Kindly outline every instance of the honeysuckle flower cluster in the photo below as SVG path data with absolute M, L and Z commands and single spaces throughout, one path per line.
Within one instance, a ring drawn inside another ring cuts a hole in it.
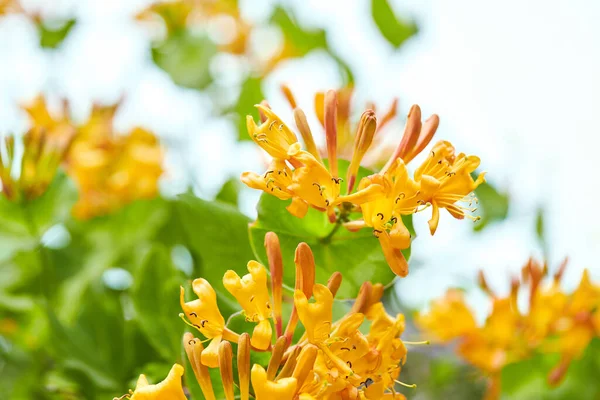
M 352 156 L 345 177 L 340 176 L 338 164 L 338 104 L 336 91 L 330 90 L 323 97 L 323 117 L 327 146 L 327 164 L 322 158 L 317 148 L 304 112 L 298 106 L 294 110 L 294 119 L 305 145 L 304 151 L 296 135 L 264 102 L 257 106 L 260 112 L 260 126 L 251 116 L 247 116 L 247 128 L 251 139 L 273 158 L 264 174 L 245 172 L 240 178 L 249 187 L 261 190 L 282 200 L 292 200 L 286 210 L 300 218 L 305 217 L 309 207 L 327 213 L 331 222 L 351 230 L 370 228 L 381 244 L 387 262 L 396 275 L 404 277 L 408 274 L 408 264 L 400 251 L 410 246 L 411 236 L 401 217 L 432 208 L 432 215 L 429 224 L 431 235 L 436 231 L 439 220 L 439 209 L 444 208 L 455 218 L 462 219 L 466 217 L 476 220 L 470 213 L 475 210 L 472 206 L 477 201 L 472 192 L 484 181 L 484 172 L 474 179 L 471 175 L 481 163 L 479 157 L 456 153 L 451 143 L 442 140 L 435 144 L 424 162 L 410 175 L 406 165 L 425 149 L 437 130 L 439 119 L 435 114 L 422 124 L 420 108 L 416 105 L 411 108 L 401 142 L 380 171 L 361 179 L 354 191 L 359 168 L 377 133 L 377 121 L 374 111 L 369 109 L 362 114 L 356 130 Z M 355 212 L 362 212 L 362 218 L 351 220 L 350 215 Z M 289 89 L 287 95 L 295 105 Z
M 16 140 L 14 136 L 5 136 L 1 143 L 0 156 L 0 181 L 2 185 L 2 195 L 10 201 L 32 200 L 42 195 L 52 181 L 60 164 L 64 158 L 75 133 L 73 129 L 66 125 L 54 131 L 49 131 L 35 127 L 29 130 L 23 137 L 23 153 L 19 158 L 16 148 Z
M 352 306 L 342 318 L 334 320 L 332 311 L 335 296 L 342 282 L 342 275 L 336 271 L 325 285 L 315 282 L 315 268 L 313 255 L 309 246 L 302 242 L 295 251 L 296 281 L 293 296 L 293 307 L 286 325 L 283 324 L 282 305 L 284 299 L 282 282 L 283 266 L 278 237 L 271 231 L 265 237 L 270 273 L 269 280 L 266 267 L 255 261 L 248 262 L 248 274 L 241 277 L 234 271 L 227 271 L 223 278 L 224 287 L 238 302 L 247 323 L 251 325 L 250 332 L 233 332 L 219 310 L 216 292 L 208 281 L 201 278 L 193 280 L 192 287 L 196 299 L 186 300 L 185 290 L 181 288 L 180 301 L 183 312 L 180 316 L 206 339 L 197 338 L 191 332 L 183 336 L 183 344 L 192 369 L 206 399 L 215 400 L 214 382 L 210 379 L 210 369 L 219 368 L 225 398 L 248 400 L 251 396 L 257 400 L 327 399 L 404 399 L 403 395 L 396 391 L 397 385 L 413 386 L 397 381 L 407 356 L 406 344 L 400 339 L 406 323 L 402 314 L 389 316 L 380 300 L 383 293 L 383 285 L 365 282 Z M 158 385 L 150 386 L 142 375 L 136 389 L 126 397 L 133 399 L 185 399 L 181 381 L 182 367 L 175 365 L 166 380 Z M 268 363 L 251 365 L 250 359 L 253 352 L 265 352 L 271 354 Z M 304 333 L 295 335 L 299 323 L 304 327 Z M 233 347 L 237 352 L 234 358 Z
M 61 160 L 67 172 L 76 182 L 79 192 L 79 198 L 73 210 L 74 215 L 81 219 L 113 212 L 126 204 L 135 200 L 155 197 L 158 193 L 158 180 L 162 173 L 163 150 L 154 134 L 142 128 L 134 128 L 124 135 L 118 134 L 113 127 L 113 118 L 119 106 L 94 106 L 86 123 L 78 124 L 70 119 L 68 105 L 65 101 L 59 116 L 51 114 L 43 97 L 38 97 L 35 101 L 24 108 L 30 118 L 33 127 L 31 132 L 39 132 L 35 135 L 47 138 L 44 142 L 46 147 L 59 148 L 60 159 L 53 155 L 53 169 L 43 169 L 46 179 L 51 180 L 58 164 Z M 32 144 L 25 143 L 25 152 L 35 152 L 35 139 Z
M 429 312 L 417 316 L 416 322 L 425 332 L 443 342 L 458 340 L 457 352 L 466 361 L 482 370 L 490 379 L 487 398 L 494 399 L 499 397 L 501 384 L 500 373 L 504 366 L 531 357 L 535 352 L 561 354 L 560 362 L 548 373 L 548 382 L 552 385 L 558 384 L 565 375 L 571 362 L 579 357 L 593 338 L 600 336 L 600 286 L 591 282 L 587 269 L 583 274 L 579 286 L 571 293 L 565 293 L 560 284 L 567 262 L 562 263 L 552 278 L 548 276 L 547 266 L 530 259 L 522 269 L 521 279 L 512 278 L 510 295 L 504 297 L 496 295 L 488 286 L 482 272 L 479 276 L 479 284 L 492 300 L 492 309 L 484 324 L 478 325 L 472 311 L 465 303 L 462 292 L 451 288 L 444 297 L 432 302 Z M 518 293 L 521 288 L 528 289 L 527 308 L 522 311 L 518 305 Z

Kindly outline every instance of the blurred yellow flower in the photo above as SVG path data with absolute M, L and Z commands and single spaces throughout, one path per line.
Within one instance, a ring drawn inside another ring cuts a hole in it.
M 522 269 L 522 279 L 512 279 L 510 295 L 500 298 L 490 290 L 481 272 L 479 284 L 492 299 L 492 310 L 482 326 L 477 325 L 472 312 L 465 303 L 461 291 L 450 289 L 444 298 L 433 301 L 429 311 L 416 317 L 417 324 L 428 334 L 443 342 L 458 340 L 457 352 L 460 356 L 483 371 L 490 379 L 487 398 L 492 399 L 498 398 L 501 384 L 501 371 L 506 365 L 532 357 L 536 353 L 557 353 L 561 355 L 560 361 L 548 375 L 549 384 L 556 385 L 563 379 L 571 361 L 579 357 L 594 337 L 600 337 L 597 311 L 600 307 L 600 287 L 590 281 L 588 272 L 584 271 L 579 287 L 572 293 L 563 292 L 559 284 L 566 265 L 565 260 L 548 286 L 542 286 L 543 279 L 547 274 L 547 268 L 531 259 Z M 519 288 L 527 284 L 529 294 L 527 311 L 521 312 L 518 306 Z
M 94 106 L 87 121 L 80 125 L 70 120 L 68 112 L 68 105 L 65 101 L 60 116 L 55 116 L 49 111 L 45 101 L 41 96 L 23 108 L 29 115 L 34 130 L 38 130 L 46 137 L 53 141 L 70 144 L 65 155 L 63 164 L 67 172 L 75 181 L 79 190 L 79 199 L 73 210 L 74 215 L 84 219 L 113 212 L 135 200 L 153 198 L 158 194 L 158 180 L 162 174 L 163 150 L 157 138 L 150 132 L 141 128 L 134 128 L 125 135 L 120 135 L 114 130 L 113 121 L 119 105 L 104 107 Z

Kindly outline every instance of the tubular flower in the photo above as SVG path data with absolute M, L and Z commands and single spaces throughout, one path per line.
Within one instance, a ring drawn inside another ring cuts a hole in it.
M 400 338 L 404 330 L 404 315 L 398 314 L 395 318 L 387 314 L 380 300 L 384 288 L 380 285 L 364 284 L 353 306 L 343 318 L 333 322 L 334 293 L 340 285 L 341 274 L 335 272 L 327 286 L 313 283 L 315 275 L 313 257 L 308 245 L 300 243 L 296 252 L 297 281 L 291 313 L 285 329 L 277 329 L 273 339 L 271 330 L 258 344 L 246 332 L 239 335 L 227 327 L 217 307 L 216 294 L 208 282 L 203 279 L 195 279 L 192 286 L 199 299 L 185 303 L 182 290 L 181 304 L 190 325 L 213 342 L 205 349 L 201 340 L 188 333 L 184 334 L 183 342 L 186 353 L 205 397 L 210 400 L 215 398 L 210 368 L 219 368 L 227 398 L 233 397 L 233 387 L 239 387 L 242 398 L 248 398 L 250 385 L 257 400 L 272 398 L 330 400 L 343 398 L 376 400 L 388 398 L 403 398 L 396 390 L 397 381 L 406 358 L 407 350 Z M 270 323 L 274 317 L 270 305 L 280 301 L 281 292 L 277 289 L 269 293 L 265 266 L 251 260 L 248 264 L 248 274 L 242 277 L 232 271 L 227 271 L 223 280 L 225 287 L 240 304 L 247 323 Z M 279 242 L 274 232 L 269 232 L 265 244 L 272 276 L 279 276 L 283 267 L 280 258 Z M 250 365 L 252 352 L 271 352 L 269 363 Z M 297 318 L 304 328 L 303 335 L 294 335 Z M 237 358 L 233 355 L 231 343 L 237 344 Z M 212 358 L 211 347 L 215 348 L 216 358 Z M 232 367 L 232 362 L 237 362 L 237 368 Z M 365 332 L 365 324 L 371 324 Z M 281 282 L 275 281 L 274 288 Z
M 223 283 L 225 287 L 236 299 L 242 307 L 247 320 L 258 323 L 254 330 L 251 340 L 251 344 L 255 347 L 262 350 L 266 350 L 271 343 L 272 333 L 272 328 L 269 320 L 272 316 L 269 293 L 267 287 L 267 272 L 265 267 L 255 261 L 248 262 L 248 274 L 241 278 L 232 270 L 227 271 L 223 279 Z
M 41 96 L 33 102 L 23 108 L 29 115 L 34 130 L 42 131 L 47 143 L 60 142 L 65 156 L 60 159 L 67 172 L 75 181 L 79 191 L 79 199 L 72 211 L 76 216 L 83 219 L 110 213 L 135 200 L 153 198 L 158 194 L 158 181 L 162 173 L 163 150 L 154 134 L 142 128 L 134 128 L 125 135 L 117 134 L 113 127 L 113 120 L 120 104 L 104 107 L 94 106 L 88 119 L 84 124 L 77 124 L 68 117 L 68 102 L 63 102 L 63 108 L 60 116 L 51 115 L 45 101 Z
M 242 181 L 250 187 L 261 190 L 289 203 L 286 210 L 301 219 L 312 209 L 327 213 L 330 222 L 353 231 L 368 227 L 379 240 L 387 263 L 396 275 L 404 277 L 408 274 L 408 263 L 401 251 L 410 247 L 411 235 L 401 218 L 424 210 L 431 206 L 433 212 L 429 227 L 432 235 L 437 228 L 440 208 L 446 208 L 455 218 L 479 219 L 468 214 L 476 209 L 458 205 L 460 201 L 477 202 L 472 193 L 484 180 L 483 172 L 475 181 L 471 176 L 481 161 L 475 156 L 455 155 L 454 147 L 448 142 L 441 141 L 433 147 L 430 157 L 410 176 L 406 165 L 428 146 L 439 125 L 439 119 L 435 114 L 422 123 L 420 108 L 415 105 L 410 110 L 402 139 L 394 152 L 379 172 L 369 175 L 359 168 L 372 146 L 377 142 L 379 130 L 395 117 L 395 106 L 384 116 L 379 124 L 373 110 L 367 110 L 362 114 L 354 134 L 350 134 L 350 91 L 331 91 L 316 96 L 317 114 L 325 130 L 326 150 L 318 150 L 304 112 L 298 106 L 293 95 L 287 86 L 282 86 L 283 91 L 294 111 L 295 124 L 306 147 L 304 151 L 293 131 L 263 102 L 259 107 L 262 123 L 258 126 L 250 115 L 247 120 L 249 136 L 273 158 L 266 173 L 262 175 L 251 172 L 242 173 Z M 350 164 L 338 163 L 338 157 L 344 157 Z M 346 171 L 339 170 L 347 166 Z
M 491 297 L 492 309 L 484 324 L 478 327 L 472 312 L 465 303 L 461 292 L 450 289 L 444 298 L 433 301 L 429 313 L 417 315 L 416 322 L 424 330 L 442 342 L 458 340 L 457 353 L 489 376 L 488 398 L 498 398 L 501 384 L 501 371 L 508 364 L 527 359 L 538 353 L 560 353 L 560 362 L 547 374 L 550 385 L 556 385 L 564 378 L 570 362 L 580 356 L 593 338 L 600 336 L 597 321 L 598 310 L 600 306 L 600 287 L 590 281 L 588 273 L 584 271 L 579 287 L 570 294 L 561 289 L 560 281 L 566 266 L 565 260 L 554 277 L 547 285 L 542 284 L 548 272 L 547 267 L 530 259 L 522 270 L 522 279 L 513 278 L 509 296 L 499 297 L 490 290 L 481 272 L 479 279 L 480 287 Z M 526 287 L 529 293 L 527 310 L 521 313 L 517 305 L 520 287 Z
M 122 396 L 119 399 L 127 398 L 133 400 L 161 400 L 165 399 L 180 400 L 186 400 L 187 398 L 182 387 L 181 378 L 184 372 L 184 368 L 178 364 L 174 364 L 167 377 L 160 383 L 153 385 L 149 384 L 144 374 L 139 377 L 135 390 L 130 394 Z

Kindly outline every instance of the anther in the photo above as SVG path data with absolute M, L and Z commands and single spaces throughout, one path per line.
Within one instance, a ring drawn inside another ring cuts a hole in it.
M 383 213 L 377 213 L 376 215 L 380 217 L 381 221 L 382 219 L 383 221 L 384 217 Z
M 197 319 L 197 314 L 194 312 L 192 312 L 188 315 L 196 317 Z

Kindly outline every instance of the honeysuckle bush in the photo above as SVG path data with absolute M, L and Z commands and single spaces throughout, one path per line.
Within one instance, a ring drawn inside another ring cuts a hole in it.
M 420 315 L 417 331 L 410 311 L 395 298 L 394 284 L 409 273 L 412 241 L 424 231 L 436 232 L 441 207 L 458 218 L 482 219 L 472 226 L 478 231 L 507 216 L 508 198 L 482 179 L 478 157 L 457 153 L 447 140 L 429 145 L 440 121 L 436 114 L 422 122 L 420 107 L 411 107 L 403 137 L 390 142 L 398 116 L 398 103 L 357 105 L 353 99 L 353 72 L 334 49 L 324 29 L 304 29 L 287 7 L 274 7 L 267 24 L 282 31 L 282 47 L 265 59 L 256 58 L 247 44 L 252 32 L 265 26 L 245 20 L 235 1 L 176 0 L 155 2 L 132 18 L 149 30 L 149 57 L 179 85 L 207 92 L 217 113 L 236 119 L 240 140 L 252 140 L 272 158 L 263 171 L 249 172 L 226 183 L 211 202 L 190 193 L 166 199 L 158 191 L 165 149 L 153 132 L 139 127 L 119 133 L 112 124 L 121 104 L 94 105 L 86 120 L 74 120 L 67 100 L 59 108 L 49 106 L 50 97 L 40 96 L 20 104 L 31 125 L 24 135 L 3 135 L 0 151 L 0 397 L 11 399 L 132 399 L 334 398 L 481 398 L 486 395 L 507 398 L 598 398 L 599 349 L 597 336 L 597 286 L 584 279 L 578 293 L 564 293 L 555 286 L 535 293 L 542 298 L 528 315 L 503 313 L 501 332 L 511 329 L 517 334 L 498 344 L 498 330 L 475 324 L 465 304 L 461 313 Z M 281 89 L 293 111 L 293 121 L 282 121 L 263 97 L 262 82 L 282 61 L 305 56 L 315 50 L 327 53 L 339 66 L 343 88 L 315 93 L 313 104 L 299 104 L 288 85 Z M 0 0 L 0 16 L 22 14 L 37 26 L 41 48 L 58 49 L 78 21 L 45 22 L 44 15 L 17 0 Z M 371 16 L 386 42 L 396 50 L 418 30 L 413 22 L 396 17 L 387 0 L 371 0 Z M 211 76 L 210 64 L 221 53 L 239 58 L 249 72 L 238 87 L 224 87 Z M 238 210 L 237 189 L 242 183 L 262 191 L 255 221 Z M 457 335 L 458 360 L 449 345 L 421 345 L 466 319 L 468 328 Z M 217 42 L 205 27 L 224 18 L 234 22 L 236 34 L 229 43 Z M 432 212 L 428 228 L 412 226 L 413 213 Z M 530 326 L 547 328 L 545 339 L 531 340 Z M 314 111 L 319 124 L 309 127 L 306 115 Z M 476 343 L 486 351 L 466 350 L 465 342 Z M 492 294 L 493 303 L 511 303 Z M 319 134 L 326 138 L 324 147 L 317 146 Z M 412 159 L 424 152 L 420 165 Z

